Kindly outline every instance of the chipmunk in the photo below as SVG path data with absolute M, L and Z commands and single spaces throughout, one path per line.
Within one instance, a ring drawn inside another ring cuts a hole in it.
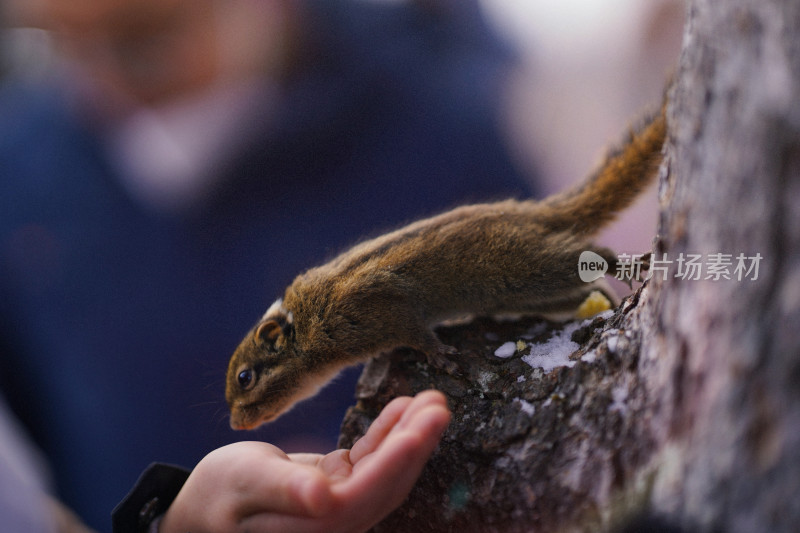
M 226 394 L 233 429 L 251 429 L 273 420 L 298 402 L 313 395 L 342 369 L 398 347 L 409 347 L 426 354 L 431 362 L 450 371 L 456 366 L 451 359 L 458 351 L 442 343 L 430 328 L 443 320 L 468 314 L 573 312 L 594 287 L 579 280 L 577 265 L 580 252 L 590 249 L 604 258 L 613 269 L 618 261 L 612 250 L 592 245 L 588 239 L 614 218 L 616 212 L 628 206 L 655 176 L 666 132 L 664 105 L 660 111 L 631 132 L 625 144 L 608 155 L 598 170 L 580 185 L 541 201 L 513 200 L 463 206 L 356 245 L 328 263 L 300 274 L 237 346 L 227 369 Z

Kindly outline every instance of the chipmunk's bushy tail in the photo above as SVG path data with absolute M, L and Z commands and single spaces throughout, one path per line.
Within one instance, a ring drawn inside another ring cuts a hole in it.
M 647 187 L 657 173 L 658 167 L 662 159 L 662 148 L 666 135 L 665 102 L 658 113 L 651 116 L 640 125 L 631 129 L 628 138 L 621 147 L 609 153 L 597 171 L 580 185 L 545 200 L 548 226 L 557 231 L 566 230 L 579 236 L 591 236 L 614 219 L 616 213 L 628 206 L 643 189 Z

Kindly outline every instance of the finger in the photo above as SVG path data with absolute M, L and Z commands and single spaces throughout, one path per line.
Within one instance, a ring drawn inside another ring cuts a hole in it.
M 431 405 L 441 405 L 446 409 L 446 397 L 438 391 L 428 390 L 417 394 L 413 399 L 406 397 L 397 398 L 388 404 L 369 428 L 366 435 L 357 441 L 351 449 L 350 460 L 355 464 L 377 448 L 390 432 L 399 429 L 405 428 L 419 411 Z M 398 413 L 399 408 L 403 408 L 402 412 Z
M 405 428 L 417 415 L 421 411 L 432 405 L 438 405 L 447 409 L 447 401 L 445 396 L 440 392 L 436 390 L 428 390 L 417 394 L 413 399 L 413 401 L 404 412 L 396 426 L 399 430 Z
M 436 446 L 450 419 L 450 414 L 446 407 L 436 402 L 415 411 L 412 418 L 405 422 L 405 427 L 395 426 L 388 436 L 377 450 L 353 466 L 354 476 L 358 476 L 357 481 L 367 484 L 374 483 L 378 484 L 381 476 L 398 480 L 415 479 L 424 464 Z
M 349 456 L 351 462 L 354 464 L 366 455 L 373 452 L 377 448 L 394 426 L 398 422 L 409 405 L 413 403 L 412 397 L 398 397 L 389 402 L 370 426 L 365 435 L 355 442 L 351 448 Z
M 406 428 L 391 432 L 376 451 L 355 465 L 351 477 L 343 482 L 332 486 L 332 491 L 336 500 L 342 504 L 350 505 L 362 513 L 367 527 L 377 522 L 399 505 L 409 493 L 427 460 L 437 445 L 440 437 L 450 420 L 450 414 L 446 407 L 437 400 L 418 411 L 408 420 Z
M 289 458 L 295 463 L 316 466 L 322 470 L 332 481 L 337 481 L 350 475 L 353 464 L 372 451 L 382 442 L 386 435 L 397 427 L 401 419 L 406 421 L 403 425 L 421 409 L 435 403 L 445 405 L 446 401 L 443 395 L 436 391 L 428 391 L 418 394 L 416 398 L 404 397 L 398 397 L 387 405 L 368 430 L 368 435 L 358 441 L 351 450 L 337 450 L 326 455 L 298 453 L 289 454 Z
M 350 476 L 352 472 L 352 465 L 349 456 L 351 450 L 343 449 L 339 449 L 323 456 L 316 454 L 312 454 L 294 453 L 289 455 L 290 459 L 299 464 L 304 464 L 318 468 L 328 479 L 330 483 L 334 483 Z
M 321 460 L 323 456 L 318 453 L 313 453 L 296 452 L 292 453 L 289 453 L 288 456 L 294 463 L 312 466 L 317 466 Z

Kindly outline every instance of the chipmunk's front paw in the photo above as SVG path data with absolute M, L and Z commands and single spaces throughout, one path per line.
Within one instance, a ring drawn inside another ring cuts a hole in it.
M 428 362 L 433 366 L 450 374 L 454 374 L 458 367 L 458 365 L 450 358 L 460 353 L 455 347 L 439 343 L 434 351 L 430 351 L 426 352 Z

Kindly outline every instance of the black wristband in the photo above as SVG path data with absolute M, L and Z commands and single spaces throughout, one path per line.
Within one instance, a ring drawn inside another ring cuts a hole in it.
M 112 511 L 112 533 L 142 533 L 147 531 L 151 522 L 157 517 L 165 513 L 180 491 L 191 472 L 181 467 L 165 464 L 153 463 L 143 472 L 130 492 Z

